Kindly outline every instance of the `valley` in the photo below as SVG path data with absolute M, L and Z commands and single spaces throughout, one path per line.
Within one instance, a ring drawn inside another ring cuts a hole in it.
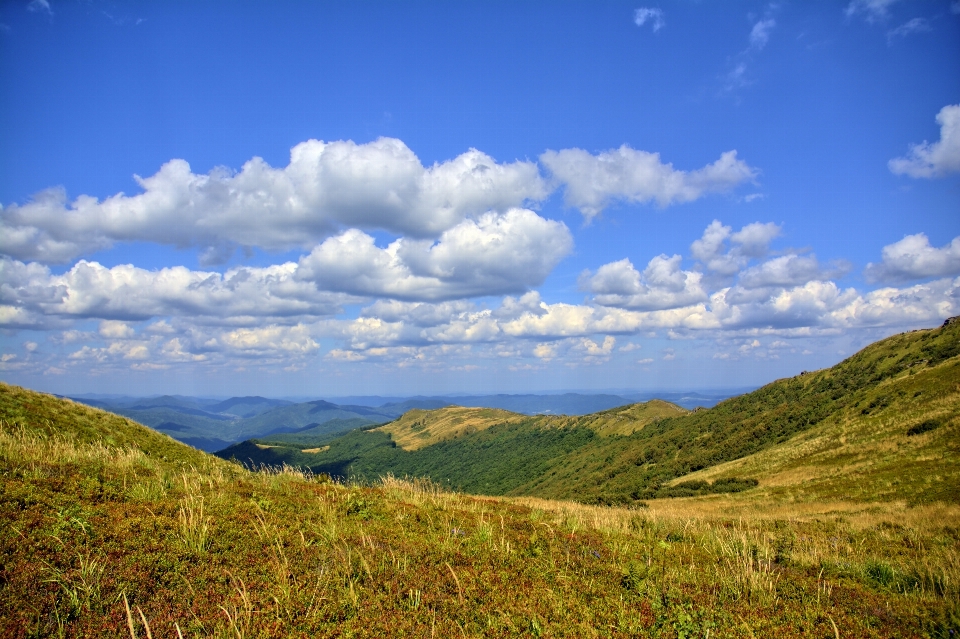
M 281 410 L 306 427 L 235 444 L 217 458 L 118 414 L 13 386 L 0 385 L 0 556 L 0 637 L 533 636 L 757 637 L 762 636 L 951 637 L 960 627 L 960 324 L 882 339 L 832 368 L 782 380 L 695 412 L 658 399 L 583 415 L 525 415 L 496 408 L 454 407 L 409 410 L 380 424 L 339 412 L 326 432 L 307 421 L 312 413 L 341 410 L 318 403 L 271 406 L 250 398 L 218 409 L 246 420 Z M 162 412 L 168 399 L 126 409 Z M 184 408 L 211 414 L 212 404 Z

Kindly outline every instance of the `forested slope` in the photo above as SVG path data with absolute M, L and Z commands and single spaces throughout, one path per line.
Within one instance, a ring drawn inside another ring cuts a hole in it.
M 879 418 L 904 421 L 903 430 L 930 419 L 954 428 L 957 416 L 958 355 L 960 351 L 960 325 L 954 320 L 939 328 L 896 335 L 876 343 L 831 368 L 774 382 L 748 394 L 727 400 L 712 408 L 692 412 L 661 402 L 622 407 L 579 417 L 529 417 L 508 413 L 491 416 L 481 428 L 446 429 L 444 437 L 429 437 L 431 421 L 449 420 L 450 409 L 419 412 L 374 431 L 358 431 L 328 442 L 329 447 L 305 459 L 292 450 L 256 448 L 255 462 L 284 461 L 307 465 L 315 471 L 373 480 L 385 474 L 425 476 L 471 492 L 541 496 L 604 503 L 628 503 L 652 498 L 744 490 L 756 485 L 757 471 L 736 475 L 731 468 L 720 483 L 677 483 L 678 478 L 787 444 L 800 434 L 815 428 L 835 429 L 853 420 L 867 428 Z M 421 427 L 430 444 L 403 451 L 405 441 L 415 441 L 412 429 Z M 220 455 L 242 459 L 238 449 L 229 449 Z

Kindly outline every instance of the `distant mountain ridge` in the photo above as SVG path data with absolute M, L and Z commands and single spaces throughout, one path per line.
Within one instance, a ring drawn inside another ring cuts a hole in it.
M 316 437 L 326 437 L 332 433 L 389 422 L 411 410 L 427 410 L 453 406 L 472 408 L 494 408 L 526 415 L 583 415 L 629 404 L 629 400 L 616 395 L 604 394 L 561 393 L 545 395 L 528 394 L 466 395 L 438 397 L 386 398 L 374 397 L 367 400 L 388 400 L 375 407 L 361 403 L 336 403 L 323 399 L 296 403 L 286 400 L 252 396 L 241 396 L 225 399 L 201 398 L 170 395 L 142 398 L 115 396 L 76 396 L 71 399 L 130 418 L 208 452 L 219 450 L 246 439 L 266 437 L 281 433 L 295 433 L 309 427 Z M 709 405 L 711 397 L 687 393 L 684 397 L 696 397 Z M 363 402 L 365 398 L 345 398 Z

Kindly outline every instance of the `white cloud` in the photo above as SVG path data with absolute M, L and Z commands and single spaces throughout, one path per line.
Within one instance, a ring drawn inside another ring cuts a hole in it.
M 80 261 L 63 275 L 53 275 L 47 267 L 3 258 L 0 262 L 4 277 L 0 285 L 0 303 L 7 309 L 0 314 L 0 324 L 10 327 L 35 325 L 46 321 L 43 316 L 132 321 L 172 316 L 189 317 L 201 322 L 259 323 L 264 318 L 287 318 L 329 316 L 340 312 L 343 303 L 360 300 L 352 295 L 412 300 L 460 299 L 475 296 L 523 293 L 540 283 L 572 247 L 572 237 L 564 224 L 544 219 L 529 210 L 515 209 L 502 214 L 487 213 L 475 221 L 467 220 L 443 234 L 438 242 L 400 239 L 381 250 L 371 236 L 353 229 L 324 242 L 299 261 L 264 267 L 234 267 L 223 274 L 173 267 L 150 272 L 127 264 L 108 268 L 94 262 Z M 120 330 L 121 324 L 104 324 L 100 332 Z
M 843 328 L 873 326 L 895 326 L 927 324 L 960 314 L 960 278 L 954 279 L 942 279 L 902 289 L 892 288 L 883 288 L 855 297 L 841 308 L 834 310 L 823 323 Z
M 859 294 L 853 289 L 842 290 L 832 282 L 810 281 L 798 287 L 776 289 L 758 296 L 738 287 L 724 289 L 712 295 L 709 305 L 711 314 L 721 326 L 727 329 L 734 329 L 754 327 L 770 327 L 779 329 L 820 325 L 825 317 L 855 300 Z
M 537 291 L 520 289 L 520 295 L 504 296 L 498 306 L 463 298 L 479 291 L 496 291 L 506 270 L 529 271 L 569 250 L 567 228 L 523 209 L 466 220 L 434 242 L 402 239 L 382 248 L 361 231 L 347 231 L 329 239 L 300 261 L 260 268 L 242 267 L 221 274 L 176 267 L 151 272 L 125 264 L 111 268 L 84 261 L 58 276 L 45 266 L 4 259 L 0 264 L 0 319 L 9 327 L 46 328 L 51 320 L 69 329 L 47 338 L 52 348 L 30 350 L 7 363 L 36 370 L 149 370 L 163 366 L 244 367 L 281 367 L 301 370 L 318 357 L 322 341 L 332 341 L 324 356 L 329 361 L 366 361 L 376 366 L 448 370 L 479 358 L 490 366 L 543 367 L 547 361 L 572 366 L 601 362 L 615 354 L 618 336 L 734 340 L 721 356 L 738 357 L 740 345 L 754 358 L 794 353 L 777 339 L 841 334 L 852 329 L 924 325 L 960 313 L 960 280 L 940 279 L 917 286 L 863 292 L 831 282 L 843 269 L 821 265 L 813 255 L 790 254 L 764 259 L 782 228 L 775 224 L 753 223 L 736 230 L 715 220 L 690 249 L 706 271 L 683 270 L 681 255 L 653 257 L 641 272 L 626 258 L 582 274 L 580 285 L 591 294 L 587 304 L 545 303 Z M 933 248 L 923 233 L 884 248 L 882 264 L 868 266 L 868 277 L 892 281 L 960 274 L 960 237 L 943 248 Z M 365 303 L 355 319 L 342 318 L 341 305 Z M 327 255 L 321 248 L 338 241 L 347 245 Z M 618 351 L 631 352 L 641 346 L 626 340 Z M 521 274 L 524 287 L 535 281 Z
M 655 310 L 681 307 L 705 301 L 708 294 L 701 284 L 702 274 L 680 269 L 682 258 L 678 255 L 671 256 L 661 255 L 651 259 L 643 273 L 638 272 L 628 259 L 603 265 L 593 274 L 586 272 L 580 278 L 580 287 L 596 295 L 594 299 L 600 305 L 643 310 Z
M 225 347 L 249 357 L 262 357 L 266 355 L 272 355 L 295 356 L 308 354 L 317 351 L 319 347 L 318 343 L 313 339 L 308 328 L 302 324 L 294 326 L 283 326 L 273 325 L 264 327 L 236 329 L 225 334 L 219 340 Z
M 118 360 L 135 360 L 140 361 L 148 359 L 152 356 L 147 345 L 141 343 L 125 341 L 116 341 L 102 348 L 85 345 L 78 350 L 69 355 L 69 359 L 75 361 L 85 361 L 106 362 Z
M 501 164 L 474 148 L 450 161 L 424 168 L 414 153 L 399 139 L 381 138 L 370 143 L 306 141 L 292 148 L 288 166 L 274 169 L 259 157 L 251 159 L 236 173 L 222 167 L 205 174 L 194 174 L 185 160 L 170 160 L 153 177 L 135 178 L 144 192 L 131 196 L 120 193 L 100 201 L 84 194 L 69 204 L 62 188 L 38 193 L 30 203 L 0 209 L 0 251 L 17 259 L 64 262 L 122 241 L 145 241 L 178 246 L 200 246 L 209 264 L 221 260 L 236 246 L 256 246 L 271 250 L 307 248 L 344 227 L 384 230 L 420 238 L 436 237 L 467 219 L 491 210 L 502 211 L 546 197 L 549 192 L 536 164 L 525 161 Z
M 4 259 L 0 263 L 5 280 L 0 286 L 0 303 L 18 307 L 24 311 L 53 316 L 133 321 L 166 316 L 189 317 L 196 321 L 211 317 L 238 322 L 251 318 L 331 315 L 340 311 L 340 304 L 350 299 L 342 295 L 318 291 L 313 283 L 296 280 L 297 265 L 292 263 L 261 268 L 243 267 L 232 269 L 223 274 L 190 270 L 183 267 L 172 267 L 150 272 L 127 264 L 107 268 L 95 262 L 81 261 L 63 275 L 52 275 L 47 267 Z M 106 324 L 108 332 L 119 325 Z
M 825 280 L 834 278 L 846 273 L 846 267 L 829 270 L 822 269 L 820 264 L 815 255 L 802 256 L 794 254 L 790 254 L 772 259 L 747 269 L 741 272 L 738 279 L 738 284 L 744 288 L 785 287 L 794 286 L 815 280 Z
M 742 88 L 749 86 L 752 82 L 749 76 L 748 70 L 754 59 L 766 46 L 777 23 L 773 16 L 779 9 L 779 4 L 771 3 L 767 8 L 763 17 L 753 22 L 748 38 L 748 43 L 746 47 L 728 60 L 728 69 L 721 77 L 723 82 L 722 93 L 731 94 Z
M 888 8 L 899 0 L 852 0 L 846 8 L 845 12 L 847 16 L 863 15 L 866 20 L 871 23 L 879 21 L 887 18 L 889 14 Z
M 781 234 L 781 227 L 774 223 L 764 223 L 756 222 L 747 225 L 730 236 L 731 240 L 738 245 L 738 253 L 750 257 L 763 257 L 768 252 L 770 242 Z
M 398 239 L 385 248 L 377 248 L 372 237 L 358 230 L 351 230 L 325 241 L 299 262 L 298 278 L 315 282 L 320 288 L 358 295 L 380 296 L 408 300 L 438 300 L 522 292 L 541 283 L 556 265 L 573 247 L 572 237 L 564 224 L 542 218 L 527 209 L 513 209 L 504 214 L 487 213 L 476 220 L 467 220 L 442 234 L 438 242 Z
M 911 146 L 907 156 L 891 159 L 887 165 L 893 173 L 918 178 L 941 177 L 949 173 L 960 172 L 960 104 L 944 106 L 937 115 L 936 120 L 941 128 L 939 141 L 932 143 L 926 142 Z
M 892 43 L 896 38 L 900 38 L 919 33 L 932 31 L 927 19 L 917 17 L 912 19 L 901 25 L 887 32 L 887 38 L 888 44 Z
M 454 301 L 438 303 L 406 302 L 394 300 L 378 300 L 373 304 L 364 308 L 360 313 L 361 317 L 373 317 L 388 322 L 404 322 L 414 326 L 425 327 L 431 327 L 449 322 L 453 319 L 475 310 L 473 305 L 465 301 Z
M 776 21 L 772 18 L 765 18 L 755 23 L 751 31 L 749 38 L 750 46 L 754 49 L 759 50 L 764 48 L 769 41 L 770 33 L 776 25 Z
M 664 14 L 662 10 L 658 8 L 647 8 L 646 7 L 636 9 L 634 15 L 634 21 L 637 26 L 641 27 L 648 22 L 650 22 L 653 32 L 656 32 L 665 26 Z
M 577 208 L 590 220 L 615 201 L 642 203 L 656 201 L 660 207 L 697 200 L 707 194 L 727 191 L 744 182 L 752 181 L 759 172 L 737 158 L 737 151 L 724 152 L 717 161 L 702 168 L 688 172 L 674 169 L 672 164 L 662 164 L 659 154 L 635 150 L 626 145 L 594 155 L 579 148 L 545 152 L 540 158 L 541 163 L 551 171 L 555 179 L 565 185 L 564 199 L 566 204 Z
M 540 343 L 535 347 L 533 352 L 534 356 L 540 359 L 548 361 L 552 359 L 556 356 L 556 350 L 553 345 L 546 343 Z
M 954 238 L 951 243 L 939 249 L 931 246 L 927 237 L 924 233 L 906 236 L 901 240 L 882 249 L 882 262 L 878 264 L 869 263 L 864 271 L 868 280 L 893 282 L 906 281 L 930 277 L 940 277 L 960 274 L 960 237 Z
M 638 360 L 637 363 L 640 364 L 644 364 L 644 365 L 652 363 L 654 360 L 651 358 L 643 358 L 645 359 Z
M 124 339 L 133 337 L 135 333 L 134 329 L 125 322 L 110 320 L 101 321 L 98 330 L 101 337 L 112 339 Z
M 701 238 L 692 243 L 691 250 L 693 257 L 698 260 L 709 270 L 723 276 L 730 276 L 736 273 L 746 265 L 750 259 L 764 256 L 769 251 L 769 243 L 781 233 L 781 227 L 773 223 L 754 223 L 744 226 L 740 231 L 732 232 L 732 228 L 714 220 L 705 230 Z M 728 250 L 726 244 L 728 239 L 735 245 Z
M 605 358 L 610 355 L 616 342 L 615 337 L 607 335 L 600 344 L 590 339 L 586 338 L 581 339 L 577 345 L 577 349 L 583 352 L 590 357 L 596 357 Z

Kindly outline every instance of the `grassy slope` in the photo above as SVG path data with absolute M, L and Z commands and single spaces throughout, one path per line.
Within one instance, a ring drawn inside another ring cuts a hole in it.
M 592 414 L 589 419 L 580 423 L 585 427 L 590 428 L 602 435 L 629 435 L 639 431 L 649 424 L 662 419 L 687 415 L 689 411 L 675 404 L 661 400 L 654 399 L 647 402 L 623 406 Z
M 526 416 L 495 409 L 453 407 L 436 410 L 412 410 L 396 421 L 372 430 L 359 430 L 337 437 L 298 441 L 296 446 L 284 446 L 280 438 L 269 438 L 241 443 L 216 453 L 226 459 L 234 459 L 253 466 L 288 464 L 339 477 L 372 480 L 387 474 L 402 476 L 428 476 L 443 485 L 481 494 L 509 494 L 545 475 L 557 461 L 596 438 L 597 434 L 608 435 L 621 431 L 633 432 L 666 416 L 687 413 L 684 409 L 665 402 L 654 401 L 613 409 L 585 417 Z M 302 448 L 314 448 L 325 447 L 319 452 L 303 453 Z M 282 445 L 264 448 L 263 443 Z
M 932 368 L 926 368 L 915 373 L 886 380 L 875 388 L 854 395 L 849 406 L 813 428 L 781 445 L 747 457 L 711 467 L 682 478 L 686 480 L 712 480 L 728 476 L 758 477 L 764 486 L 791 500 L 831 499 L 881 500 L 906 499 L 914 502 L 936 500 L 960 503 L 960 362 L 955 358 Z
M 678 418 L 659 421 L 629 437 L 597 441 L 590 447 L 575 451 L 546 475 L 514 492 L 559 498 L 626 500 L 656 496 L 658 488 L 688 474 L 778 447 L 815 428 L 829 438 L 840 438 L 846 426 L 870 434 L 883 423 L 904 432 L 915 422 L 934 416 L 954 425 L 960 406 L 958 363 L 960 352 L 960 323 L 944 327 L 898 335 L 875 343 L 832 368 L 774 382 L 752 393 L 722 402 L 715 407 Z M 953 473 L 938 473 L 941 494 L 957 499 L 958 476 Z M 910 482 L 894 485 L 892 493 L 908 499 L 917 498 Z M 856 491 L 861 498 L 885 499 L 889 490 L 876 496 L 870 490 Z M 939 447 L 934 455 L 956 457 L 956 448 Z M 741 472 L 760 470 L 755 465 L 741 467 Z M 893 450 L 890 464 L 896 468 L 898 455 Z M 935 446 L 946 442 L 949 437 L 933 440 Z M 732 468 L 717 477 L 735 475 Z M 863 469 L 862 475 L 869 475 L 873 470 Z M 802 454 L 797 464 L 806 464 Z M 920 490 L 929 499 L 930 491 Z
M 410 451 L 478 432 L 498 424 L 516 423 L 529 420 L 525 416 L 499 409 L 481 408 L 468 408 L 456 406 L 434 410 L 411 410 L 398 419 L 376 429 L 389 434 L 400 448 Z
M 458 424 L 454 418 L 467 408 L 417 412 L 380 429 L 392 435 L 394 441 L 359 432 L 330 443 L 332 447 L 301 462 L 278 450 L 250 451 L 256 462 L 308 463 L 315 471 L 374 479 L 387 473 L 427 476 L 464 490 L 488 494 L 526 495 L 604 503 L 625 503 L 685 492 L 674 487 L 678 480 L 742 477 L 770 479 L 770 465 L 777 456 L 792 456 L 794 467 L 803 467 L 807 477 L 820 474 L 826 461 L 816 462 L 799 453 L 785 453 L 816 434 L 829 450 L 839 450 L 833 443 L 847 431 L 860 433 L 844 451 L 863 457 L 866 453 L 857 449 L 870 437 L 886 456 L 857 467 L 855 476 L 869 488 L 853 489 L 844 482 L 825 483 L 834 493 L 858 495 L 861 499 L 957 499 L 960 480 L 955 472 L 938 470 L 956 461 L 955 432 L 959 397 L 956 391 L 960 350 L 960 324 L 895 336 L 872 345 L 832 368 L 777 381 L 744 396 L 727 400 L 710 409 L 688 413 L 667 403 L 650 402 L 578 417 L 475 416 Z M 937 433 L 907 438 L 906 429 L 931 417 L 946 424 Z M 722 466 L 724 470 L 701 475 L 692 473 L 766 452 L 762 463 Z M 916 473 L 906 479 L 893 477 L 907 462 Z M 886 429 L 900 433 L 896 448 Z M 402 447 L 425 443 L 430 444 L 407 452 Z M 781 484 L 793 475 L 779 475 Z M 844 466 L 838 456 L 834 465 Z
M 430 484 L 387 481 L 379 487 L 363 488 L 324 483 L 293 473 L 251 473 L 107 413 L 5 385 L 0 387 L 0 600 L 0 637 L 130 637 L 123 598 L 129 600 L 138 637 L 147 635 L 140 612 L 156 637 L 223 637 L 542 636 L 565 637 L 828 636 L 878 637 L 948 636 L 960 629 L 960 508 L 937 506 L 830 514 L 787 511 L 782 518 L 732 515 L 718 500 L 667 500 L 668 511 L 655 501 L 646 513 L 549 502 L 518 504 L 441 492 Z M 697 511 L 698 502 L 724 514 L 717 517 Z
M 62 438 L 68 442 L 83 445 L 98 444 L 122 449 L 131 448 L 142 451 L 145 455 L 162 460 L 171 465 L 197 465 L 210 463 L 210 456 L 177 441 L 172 438 L 118 415 L 67 400 L 0 383 L 0 421 L 9 429 L 19 424 L 32 435 L 48 438 Z

